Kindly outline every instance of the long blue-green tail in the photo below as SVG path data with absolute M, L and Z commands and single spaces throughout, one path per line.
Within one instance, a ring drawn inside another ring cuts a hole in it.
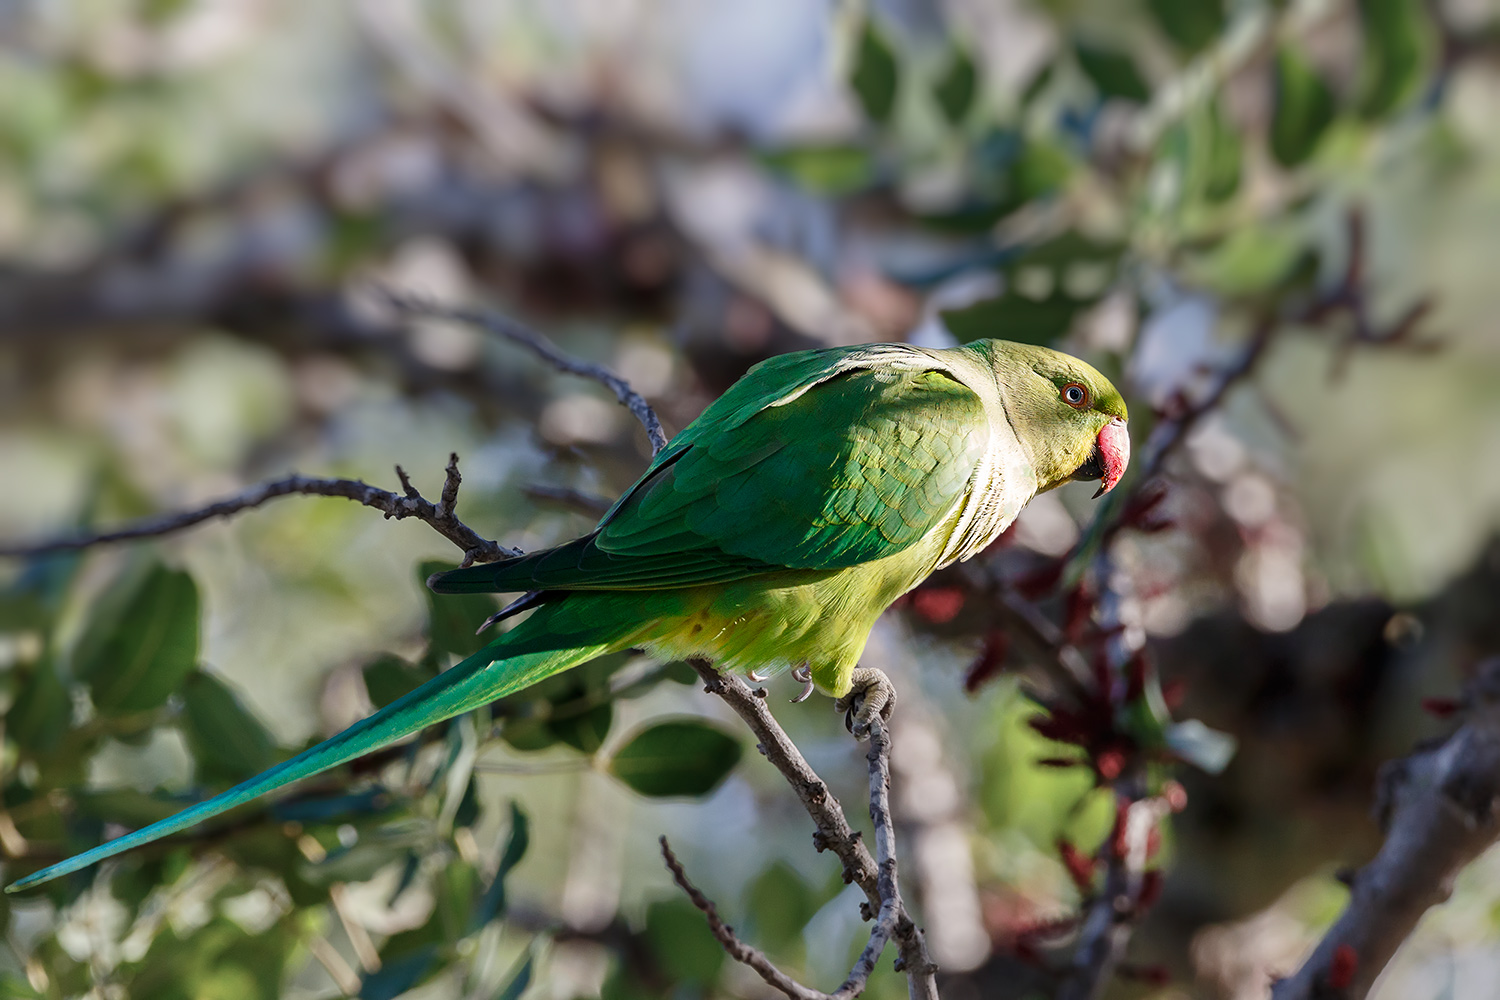
M 192 826 L 281 787 L 372 752 L 421 729 L 477 707 L 602 654 L 624 647 L 628 630 L 623 621 L 599 605 L 613 603 L 592 595 L 578 597 L 541 608 L 529 619 L 461 663 L 324 742 L 228 790 L 176 814 L 22 878 L 4 889 L 8 893 L 27 889 Z

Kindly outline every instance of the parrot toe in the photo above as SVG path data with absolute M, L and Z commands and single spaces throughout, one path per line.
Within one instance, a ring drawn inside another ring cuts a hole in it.
M 893 684 L 883 672 L 874 668 L 856 667 L 851 676 L 852 687 L 849 692 L 835 702 L 836 709 L 845 713 L 846 728 L 859 740 L 867 739 L 872 721 L 878 716 L 882 722 L 889 720 L 897 699 L 897 692 Z

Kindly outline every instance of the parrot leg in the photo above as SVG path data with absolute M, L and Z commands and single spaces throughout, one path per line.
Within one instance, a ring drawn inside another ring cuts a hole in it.
M 851 674 L 852 687 L 847 694 L 835 702 L 835 708 L 846 713 L 846 725 L 856 738 L 862 740 L 868 735 L 871 722 L 878 716 L 883 722 L 889 719 L 897 699 L 896 689 L 887 676 L 876 668 L 856 667 Z
M 791 672 L 793 678 L 805 684 L 803 690 L 790 701 L 794 704 L 798 704 L 807 700 L 815 690 L 809 666 L 804 663 Z

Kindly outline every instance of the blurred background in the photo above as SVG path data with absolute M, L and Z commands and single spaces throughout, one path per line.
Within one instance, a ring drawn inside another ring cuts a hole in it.
M 1375 769 L 1445 727 L 1431 711 L 1500 640 L 1500 7 L 1491 0 L 759 0 L 399 0 L 314 4 L 275 0 L 8 0 L 0 9 L 0 541 L 15 546 L 201 504 L 296 470 L 397 488 L 396 463 L 435 499 L 450 451 L 461 455 L 460 516 L 486 536 L 529 550 L 575 536 L 646 466 L 646 434 L 608 394 L 466 324 L 402 316 L 380 290 L 500 309 L 630 380 L 675 433 L 756 360 L 787 350 L 889 339 L 941 347 L 984 335 L 1052 345 L 1090 359 L 1126 392 L 1139 469 L 1160 449 L 1157 485 L 1126 482 L 1134 506 L 1093 504 L 1083 483 L 1040 497 L 991 551 L 935 579 L 884 617 L 866 655 L 897 682 L 895 793 L 906 897 L 928 932 L 945 998 L 1042 997 L 1084 895 L 1059 843 L 1092 852 L 1115 815 L 1099 767 L 1032 727 L 1038 652 L 1011 634 L 1016 601 L 1075 635 L 1065 557 L 1102 540 L 1092 622 L 1148 656 L 1174 717 L 1211 726 L 1210 750 L 1153 768 L 1188 790 L 1151 863 L 1164 879 L 1108 995 L 1258 999 L 1317 939 L 1348 897 L 1336 874 L 1373 854 Z M 735 719 L 682 667 L 624 655 L 589 665 L 261 807 L 0 904 L 0 995 L 44 998 L 763 997 L 768 988 L 725 957 L 659 862 L 661 833 L 740 933 L 807 982 L 831 990 L 864 943 L 857 893 L 810 844 L 811 823 Z M 461 554 L 426 526 L 332 498 L 292 497 L 158 541 L 0 560 L 0 840 L 6 881 L 175 809 L 324 737 L 472 650 L 488 599 L 430 599 L 419 581 Z M 1387 1000 L 1490 996 L 1500 965 L 1500 854 L 1476 862 L 1403 950 L 1376 993 Z M 863 757 L 823 697 L 791 707 L 795 682 L 768 684 L 776 715 L 863 825 Z M 868 996 L 905 995 L 887 954 Z M 697 749 L 665 765 L 651 751 L 670 738 Z

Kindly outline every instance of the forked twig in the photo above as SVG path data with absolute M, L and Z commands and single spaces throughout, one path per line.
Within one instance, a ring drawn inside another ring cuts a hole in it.
M 723 699 L 749 727 L 759 741 L 759 749 L 791 785 L 815 824 L 814 844 L 818 851 L 832 850 L 842 863 L 845 882 L 858 884 L 865 894 L 864 914 L 875 919 L 870 941 L 852 970 L 849 979 L 833 994 L 815 996 L 853 997 L 862 989 L 887 941 L 895 941 L 900 952 L 896 968 L 907 973 L 912 1000 L 936 1000 L 935 967 L 927 951 L 922 932 L 911 919 L 899 894 L 894 828 L 889 804 L 890 746 L 888 734 L 878 720 L 872 721 L 868 759 L 870 771 L 870 807 L 875 834 L 878 863 L 849 825 L 843 809 L 770 712 L 763 698 L 757 697 L 739 677 L 731 673 L 720 673 L 705 661 L 692 661 L 692 666 L 704 682 L 706 691 Z

